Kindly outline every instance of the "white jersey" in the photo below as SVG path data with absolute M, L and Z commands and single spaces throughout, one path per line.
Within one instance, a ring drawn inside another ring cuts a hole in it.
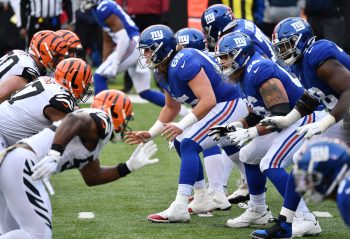
M 24 138 L 29 137 L 37 133 L 43 129 L 53 124 L 44 114 L 44 109 L 49 106 L 66 113 L 72 112 L 74 109 L 75 102 L 73 97 L 62 87 L 51 78 L 47 77 L 39 77 L 38 79 L 26 85 L 25 88 L 14 93 L 9 100 L 3 102 L 0 106 L 0 134 L 5 140 L 8 146 L 9 146 Z
M 73 114 L 79 113 L 83 113 L 88 114 L 93 118 L 96 123 L 98 131 L 99 137 L 98 143 L 94 150 L 90 151 L 84 146 L 80 138 L 76 136 L 72 139 L 66 147 L 64 152 L 61 158 L 58 163 L 60 171 L 75 168 L 81 169 L 89 162 L 97 159 L 102 149 L 110 140 L 114 129 L 110 118 L 103 110 L 97 109 L 85 108 L 73 112 Z M 24 142 L 31 146 L 37 157 L 40 161 L 50 150 L 54 138 L 55 132 L 55 126 L 59 126 L 62 121 L 54 122 L 54 127 L 49 128 L 45 129 L 39 133 L 29 138 L 24 139 L 20 142 Z
M 20 76 L 28 83 L 34 80 L 38 77 L 46 74 L 46 70 L 40 71 L 30 54 L 21 50 L 13 50 L 0 58 L 0 83 L 6 79 L 11 76 Z

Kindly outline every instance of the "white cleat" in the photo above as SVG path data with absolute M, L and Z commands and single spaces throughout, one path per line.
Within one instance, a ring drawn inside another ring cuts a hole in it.
M 162 212 L 156 214 L 152 214 L 147 217 L 148 220 L 152 222 L 163 223 L 182 222 L 189 222 L 190 220 L 190 215 L 187 208 L 187 205 L 178 203 L 179 202 L 174 201 L 170 206 L 169 208 Z
M 227 197 L 228 201 L 232 204 L 236 204 L 250 200 L 249 199 L 249 194 L 248 185 L 245 179 L 239 179 L 237 183 L 238 188 L 237 189 L 237 190 Z
M 244 213 L 238 217 L 233 219 L 229 219 L 227 222 L 227 226 L 229 227 L 236 228 L 247 227 L 251 225 L 264 225 L 268 223 L 271 218 L 272 220 L 272 215 L 270 210 L 266 205 L 262 206 L 255 207 L 253 206 L 248 202 L 248 207 Z
M 215 192 L 213 195 L 213 200 L 216 205 L 216 210 L 229 210 L 231 208 L 231 204 L 228 200 L 225 194 L 219 192 Z
M 315 236 L 321 233 L 323 231 L 322 230 L 318 221 L 315 216 L 315 215 L 310 212 L 296 212 L 294 218 L 293 217 L 292 229 L 292 233 L 293 237 L 311 236 Z
M 216 209 L 217 207 L 217 203 L 214 202 L 212 195 L 209 194 L 206 189 L 202 189 L 200 190 L 195 190 L 194 197 L 193 201 L 188 205 L 188 212 L 196 214 L 204 214 L 208 212 L 210 212 Z

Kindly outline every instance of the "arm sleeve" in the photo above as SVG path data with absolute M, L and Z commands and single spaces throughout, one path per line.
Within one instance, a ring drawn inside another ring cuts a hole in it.
M 24 67 L 23 71 L 22 72 L 21 77 L 24 78 L 27 83 L 29 83 L 33 81 L 40 76 L 40 74 L 32 68 L 28 67 Z
M 96 8 L 96 14 L 101 21 L 102 19 L 103 23 L 109 16 L 113 14 L 113 6 L 111 6 L 111 3 L 107 2 L 103 2 L 103 5 L 97 7 L 99 8 Z
M 122 60 L 123 57 L 127 51 L 128 50 L 130 41 L 127 33 L 125 29 L 122 29 L 118 31 L 111 34 L 112 36 L 113 42 L 117 44 L 116 45 L 114 52 L 113 63 L 119 65 L 119 64 Z
M 50 106 L 58 110 L 68 114 L 69 113 L 74 111 L 75 102 L 73 98 L 70 95 L 66 94 L 57 94 L 49 100 Z

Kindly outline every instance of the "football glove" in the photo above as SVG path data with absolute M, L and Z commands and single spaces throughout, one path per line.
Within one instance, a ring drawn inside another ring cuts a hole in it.
M 227 134 L 227 133 L 236 131 L 236 129 L 241 128 L 243 128 L 243 126 L 241 122 L 239 121 L 224 125 L 217 125 L 210 128 L 209 127 L 209 131 L 208 136 L 213 137 L 211 138 L 215 141 L 219 141 L 220 137 L 226 136 Z
M 159 162 L 159 159 L 150 159 L 157 151 L 158 150 L 156 145 L 152 140 L 144 144 L 142 143 L 138 145 L 138 146 L 133 153 L 129 159 L 126 163 L 127 166 L 130 171 L 134 171 L 139 169 L 145 166 L 145 165 L 149 165 L 154 164 Z
M 247 142 L 253 139 L 258 136 L 258 131 L 256 127 L 251 127 L 247 129 L 241 129 L 243 128 L 238 129 L 234 132 L 229 133 L 227 138 L 231 143 L 240 147 L 241 147 Z
M 295 123 L 297 121 L 302 117 L 300 113 L 297 110 L 293 109 L 292 111 L 285 116 L 276 116 L 268 117 L 260 121 L 260 124 L 264 126 L 267 126 L 267 129 L 273 129 L 271 130 L 278 129 L 282 129 L 287 128 L 291 125 Z
M 58 151 L 54 150 L 50 150 L 48 154 L 31 168 L 32 172 L 33 172 L 32 176 L 31 176 L 33 180 L 43 179 L 46 178 L 50 178 L 54 173 L 58 172 L 58 161 L 60 160 L 61 156 L 61 155 Z
M 318 121 L 313 123 L 307 124 L 298 128 L 297 130 L 299 135 L 301 135 L 305 134 L 304 138 L 306 139 L 310 139 L 313 136 L 319 134 L 321 134 L 331 126 L 336 123 L 335 117 L 330 114 L 327 114 L 325 117 Z

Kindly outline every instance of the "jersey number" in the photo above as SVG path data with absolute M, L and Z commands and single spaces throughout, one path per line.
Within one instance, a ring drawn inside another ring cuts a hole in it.
M 18 56 L 14 55 L 10 55 L 0 62 L 0 78 L 8 72 L 14 65 L 18 63 L 19 59 Z
M 32 96 L 38 95 L 44 91 L 44 88 L 41 82 L 40 81 L 36 81 L 34 82 L 29 84 L 23 89 L 19 91 L 18 91 L 14 94 L 11 97 L 8 101 L 12 105 L 15 101 L 20 100 L 31 97 Z

